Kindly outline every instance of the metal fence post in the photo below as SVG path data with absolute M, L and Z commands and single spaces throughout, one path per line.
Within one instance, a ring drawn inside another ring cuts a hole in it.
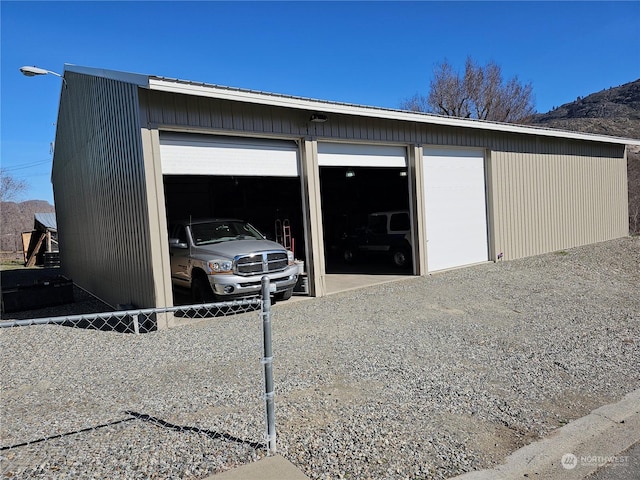
M 265 439 L 267 442 L 267 449 L 269 453 L 276 454 L 276 435 L 274 405 L 274 391 L 272 361 L 271 309 L 271 302 L 270 295 L 271 291 L 269 278 L 265 276 L 261 280 L 262 292 L 262 314 L 263 336 L 263 357 L 261 362 L 264 367 L 264 375 L 265 391 L 264 396 L 266 412 L 266 428 Z

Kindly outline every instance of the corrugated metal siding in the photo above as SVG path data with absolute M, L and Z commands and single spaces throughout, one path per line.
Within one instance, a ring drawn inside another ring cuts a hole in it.
M 565 153 L 533 153 L 509 151 L 493 151 L 491 155 L 491 175 L 493 215 L 493 237 L 495 256 L 503 251 L 505 259 L 514 259 L 622 237 L 628 234 L 626 162 L 621 152 L 609 152 L 611 156 L 591 156 Z M 594 151 L 603 154 L 601 147 L 595 146 Z
M 374 143 L 422 144 L 463 146 L 472 147 L 486 147 L 488 140 L 492 138 L 489 133 L 459 128 L 423 125 L 393 120 L 334 114 L 324 123 L 313 123 L 308 121 L 312 112 L 291 110 L 284 108 L 241 103 L 203 97 L 192 97 L 185 95 L 154 91 L 141 92 L 148 109 L 146 121 L 149 127 L 161 127 L 173 129 L 193 129 L 200 131 L 228 132 L 234 131 L 240 134 L 261 134 L 282 136 L 292 138 L 314 137 L 320 139 L 355 140 Z
M 421 124 L 396 120 L 370 118 L 331 113 L 326 123 L 309 123 L 310 112 L 156 91 L 142 92 L 148 107 L 147 121 L 148 127 L 247 135 L 270 135 L 288 138 L 308 138 L 390 144 L 475 147 L 489 150 L 488 186 L 490 252 L 493 258 L 503 251 L 505 259 L 523 257 L 624 236 L 628 234 L 626 171 L 623 146 L 593 142 L 513 133 Z
M 138 86 L 126 83 L 67 72 L 66 76 L 67 88 L 63 90 L 58 120 L 52 178 L 57 214 L 62 265 L 65 272 L 78 284 L 112 305 L 130 303 L 142 307 L 155 306 L 154 289 L 149 246 L 149 224 L 143 159 L 138 110 Z
M 148 109 L 146 121 L 149 127 L 159 127 L 181 129 L 192 129 L 196 131 L 227 132 L 233 131 L 243 134 L 273 135 L 289 138 L 302 138 L 307 137 L 351 139 L 373 142 L 400 143 L 404 144 L 415 143 L 415 130 L 402 122 L 390 120 L 355 117 L 344 115 L 332 115 L 327 123 L 309 123 L 311 112 L 290 110 L 285 108 L 239 103 L 202 97 L 197 97 L 153 91 L 140 92 Z

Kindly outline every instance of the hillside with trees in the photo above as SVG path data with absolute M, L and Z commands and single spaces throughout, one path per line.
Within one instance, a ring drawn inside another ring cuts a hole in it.
M 0 206 L 0 223 L 1 227 L 0 248 L 4 257 L 7 257 L 6 253 L 11 252 L 22 251 L 21 236 L 22 232 L 32 231 L 34 227 L 34 213 L 51 213 L 55 212 L 54 206 L 43 200 L 29 200 L 22 202 L 2 202 Z M 13 255 L 8 256 L 13 257 Z
M 535 125 L 568 130 L 623 137 L 627 138 L 640 139 L 640 78 L 638 80 L 616 87 L 606 89 L 589 95 L 585 97 L 578 97 L 576 101 L 565 104 L 553 109 L 549 113 L 533 115 L 531 122 Z

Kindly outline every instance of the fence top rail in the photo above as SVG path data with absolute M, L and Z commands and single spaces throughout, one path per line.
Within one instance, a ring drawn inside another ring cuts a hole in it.
M 164 307 L 104 312 L 40 318 L 16 320 L 0 320 L 0 328 L 49 324 L 70 323 L 84 321 L 88 321 L 92 319 L 103 319 L 117 317 L 130 317 L 162 313 L 172 313 L 180 311 L 198 309 L 217 308 L 240 307 L 259 306 L 262 302 L 261 297 L 252 297 L 229 301 L 168 307 Z

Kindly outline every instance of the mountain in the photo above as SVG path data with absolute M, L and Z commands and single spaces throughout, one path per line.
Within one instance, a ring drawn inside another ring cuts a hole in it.
M 629 83 L 600 91 L 553 109 L 547 113 L 534 115 L 531 121 L 533 125 L 590 133 L 609 135 L 636 139 L 640 139 L 640 79 Z
M 545 114 L 537 114 L 532 117 L 530 124 L 534 125 L 586 133 L 600 134 L 633 139 L 640 139 L 640 79 L 632 82 L 597 92 L 558 107 Z M 640 234 L 640 146 L 628 146 L 628 176 L 630 233 L 635 234 Z
M 34 227 L 34 213 L 55 213 L 54 206 L 45 201 L 39 200 L 30 200 L 23 202 L 0 202 L 0 226 L 1 230 L 0 243 L 0 251 L 7 252 L 22 251 L 21 238 L 21 233 L 32 231 Z

